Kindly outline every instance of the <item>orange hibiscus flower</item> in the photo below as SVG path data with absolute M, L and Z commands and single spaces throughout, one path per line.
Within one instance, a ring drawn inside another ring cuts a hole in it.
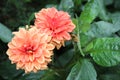
M 43 9 L 37 13 L 35 13 L 35 19 L 36 17 L 35 22 L 35 26 L 43 31 L 44 31 L 50 35 L 51 37 L 52 35 L 52 43 L 58 48 L 62 47 L 60 46 L 63 45 L 65 40 L 70 40 L 71 38 L 70 34 L 68 33 L 71 32 L 72 32 L 75 27 L 75 26 L 72 22 L 70 18 L 70 16 L 67 12 L 59 11 L 54 8 L 46 8 L 48 9 Z
M 47 66 L 48 64 L 51 60 L 51 56 L 53 55 L 53 51 L 52 51 L 54 48 L 53 44 L 49 43 L 51 39 L 52 38 L 45 33 L 40 33 L 40 31 L 35 27 L 34 27 L 27 30 L 23 28 L 20 28 L 18 32 L 14 32 L 13 34 L 15 34 L 15 35 L 12 40 L 8 45 L 9 49 L 8 48 L 7 53 L 9 57 L 9 59 L 13 62 L 11 63 L 16 63 L 17 70 L 18 69 L 24 69 L 26 73 L 29 72 L 33 71 L 35 72 L 39 70 L 47 69 Z

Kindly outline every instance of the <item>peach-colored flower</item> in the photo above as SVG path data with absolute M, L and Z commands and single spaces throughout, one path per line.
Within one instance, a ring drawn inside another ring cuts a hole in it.
M 72 32 L 75 27 L 75 26 L 72 22 L 70 18 L 70 16 L 67 12 L 59 11 L 53 7 L 53 8 L 42 9 L 42 10 L 37 13 L 35 13 L 35 19 L 36 17 L 35 22 L 35 26 L 42 30 L 43 31 L 44 31 L 50 35 L 51 37 L 52 35 L 52 41 L 54 44 L 60 44 L 61 46 L 61 43 L 67 40 L 70 40 L 71 38 L 70 34 L 68 33 L 71 32 Z M 57 46 L 60 47 L 59 45 Z
M 15 34 L 15 35 L 12 40 L 8 45 L 9 49 L 8 48 L 7 53 L 9 57 L 9 59 L 13 62 L 11 63 L 16 63 L 17 70 L 18 69 L 24 69 L 26 73 L 29 72 L 33 71 L 35 72 L 39 70 L 47 69 L 47 66 L 50 61 L 51 61 L 51 57 L 53 54 L 54 45 L 48 42 L 51 40 L 51 39 L 52 38 L 45 33 L 40 33 L 39 29 L 38 29 L 35 27 L 32 28 L 28 29 L 29 30 L 22 28 L 20 28 L 18 32 L 14 32 L 13 34 Z

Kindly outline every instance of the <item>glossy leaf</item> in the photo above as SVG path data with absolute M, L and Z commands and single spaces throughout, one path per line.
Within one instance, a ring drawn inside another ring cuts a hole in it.
M 10 41 L 12 37 L 12 33 L 10 29 L 9 29 L 4 25 L 1 23 L 0 24 L 0 39 L 4 42 L 9 42 Z
M 66 80 L 98 80 L 96 78 L 97 76 L 96 72 L 92 64 L 92 63 L 85 59 L 78 61 L 74 67 L 73 65 L 73 69 L 72 67 L 71 71 L 68 76 Z
M 86 32 L 89 28 L 90 27 L 89 24 L 95 19 L 99 12 L 99 6 L 97 5 L 99 5 L 97 0 L 90 0 L 85 6 L 84 10 L 83 11 L 80 16 L 80 21 L 79 19 L 80 23 L 80 29 L 84 32 Z
M 110 17 L 114 26 L 115 27 L 116 27 L 120 28 L 120 12 L 117 12 L 112 14 L 108 15 L 112 17 Z
M 88 45 L 93 39 L 94 41 L 94 37 L 92 37 L 83 33 L 80 34 L 81 46 L 82 48 L 86 47 L 87 43 Z
M 100 19 L 107 21 L 109 20 L 109 18 L 107 10 L 106 11 L 104 0 L 97 0 L 99 5 L 98 4 L 100 11 L 98 16 L 100 17 Z M 110 1 L 112 0 L 108 0 Z
M 88 29 L 87 35 L 91 36 L 92 37 L 104 37 L 113 36 L 111 35 L 118 31 L 120 30 L 120 27 L 119 26 L 115 26 L 114 24 L 103 21 L 98 21 L 100 22 L 96 22 L 91 25 L 91 29 L 89 31 Z
M 96 63 L 103 66 L 112 66 L 116 65 L 120 63 L 120 38 L 99 38 L 97 39 L 92 42 L 86 47 L 86 51 L 88 51 L 93 58 Z

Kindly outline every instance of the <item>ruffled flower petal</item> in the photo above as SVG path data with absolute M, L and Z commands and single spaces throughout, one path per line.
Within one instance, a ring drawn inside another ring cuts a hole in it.
M 11 59 L 11 62 L 16 64 L 16 68 L 19 69 L 24 69 L 26 73 L 33 71 L 33 72 L 37 72 L 39 70 L 47 69 L 47 66 L 50 61 L 51 61 L 51 57 L 53 54 L 52 50 L 54 49 L 54 45 L 50 43 L 51 39 L 51 38 L 48 34 L 38 31 L 40 30 L 35 27 L 32 27 L 32 28 L 25 30 L 27 29 L 21 28 L 20 28 L 18 32 L 14 32 L 14 36 L 12 40 L 8 44 L 9 49 L 7 51 L 7 56 L 8 54 L 10 61 Z M 46 56 L 47 54 L 47 58 Z
M 53 8 L 42 9 L 42 10 L 37 13 L 35 13 L 35 19 L 36 17 L 35 22 L 36 23 L 34 23 L 36 27 L 40 29 L 40 30 L 46 32 L 44 33 L 48 33 L 51 37 L 52 35 L 52 39 L 51 41 L 56 43 L 55 47 L 56 45 L 56 47 L 61 45 L 62 41 L 70 40 L 71 38 L 70 34 L 68 33 L 72 32 L 75 27 L 74 23 L 73 25 L 71 18 L 70 20 L 70 16 L 67 12 L 61 11 L 59 11 L 53 7 Z

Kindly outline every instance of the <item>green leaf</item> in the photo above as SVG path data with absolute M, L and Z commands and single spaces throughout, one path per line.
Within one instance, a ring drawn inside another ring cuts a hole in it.
M 92 64 L 92 63 L 85 59 L 78 61 L 75 66 L 74 65 L 66 80 L 98 80 L 96 79 L 97 75 L 96 72 Z
M 53 7 L 57 8 L 58 6 L 54 4 L 48 4 L 47 3 L 46 8 L 50 8 Z
M 82 13 L 81 13 L 79 21 L 80 21 L 80 29 L 84 32 L 86 32 L 89 28 L 90 27 L 89 24 L 95 19 L 98 14 L 100 10 L 99 11 L 99 6 L 97 5 L 99 5 L 97 0 L 90 0 L 85 6 L 85 7 Z
M 91 27 L 86 34 L 89 36 L 94 37 L 104 37 L 113 36 L 111 35 L 118 31 L 120 30 L 120 27 L 119 26 L 115 26 L 111 23 L 110 23 L 103 21 L 98 21 L 100 22 L 96 22 L 91 25 Z
M 59 6 L 59 9 L 66 11 L 67 11 L 74 6 L 73 1 L 71 0 L 61 0 L 61 2 Z
M 105 6 L 104 0 L 97 0 L 99 5 L 98 4 L 100 11 L 98 16 L 100 17 L 100 19 L 107 21 L 109 20 L 109 17 L 107 12 Z M 110 1 L 112 0 L 108 0 Z
M 90 44 L 86 47 L 86 52 L 87 50 L 93 58 L 96 63 L 103 66 L 112 66 L 116 65 L 120 63 L 120 38 L 99 38 L 90 43 Z M 89 48 L 87 48 L 88 47 L 91 45 L 93 45 L 93 47 Z
M 31 2 L 33 0 L 24 0 L 24 2 Z
M 6 80 L 12 80 L 16 77 L 22 73 L 22 71 L 20 70 L 16 70 L 16 68 L 14 64 L 11 64 L 9 60 L 7 60 L 5 61 L 0 63 L 0 76 L 4 78 Z
M 105 75 L 100 75 L 100 76 L 99 80 L 120 80 L 120 75 L 118 74 L 103 74 Z
M 77 46 L 79 50 L 81 55 L 84 56 L 84 54 L 81 47 L 81 42 L 80 38 L 81 40 L 80 35 L 79 23 L 77 22 L 79 22 L 78 17 L 77 19 L 73 19 L 73 21 L 76 26 L 75 30 L 74 31 L 75 35 L 76 34 L 78 38 Z M 76 51 L 77 51 L 77 50 L 76 49 Z
M 113 13 L 109 15 L 111 18 L 112 22 L 114 26 L 120 28 L 120 12 L 115 12 L 117 13 Z
M 82 48 L 86 47 L 86 45 L 90 43 L 94 38 L 93 38 L 90 36 L 83 33 L 80 33 L 81 46 Z
M 113 3 L 113 0 L 103 0 L 105 4 L 105 5 L 109 5 Z
M 67 65 L 67 62 L 68 64 L 73 57 L 74 53 L 74 49 L 68 49 L 70 50 L 66 50 L 65 52 L 61 51 L 63 52 L 62 56 L 61 54 L 60 57 L 59 56 L 55 62 L 55 65 L 59 67 L 61 66 L 64 67 Z
M 80 6 L 82 2 L 82 0 L 73 0 L 75 6 L 80 7 Z
M 39 71 L 36 73 L 32 72 L 27 74 L 23 74 L 20 78 L 19 76 L 19 80 L 38 80 L 44 75 L 45 71 L 43 70 L 44 71 Z
M 0 24 L 0 38 L 3 42 L 7 42 L 11 41 L 12 37 L 12 33 L 11 30 L 6 27 L 6 26 L 1 23 Z
M 118 9 L 120 9 L 120 0 L 114 0 L 114 7 Z
M 75 25 L 76 26 L 73 33 L 77 34 L 79 28 L 79 24 L 78 20 L 79 22 L 78 18 L 77 16 L 77 18 L 73 18 L 72 21 Z
M 29 18 L 28 21 L 28 25 L 30 25 L 30 22 L 34 19 L 35 15 L 35 13 L 32 13 Z
M 61 80 L 61 79 L 59 75 L 59 74 L 52 70 L 48 70 L 42 77 L 40 80 Z

